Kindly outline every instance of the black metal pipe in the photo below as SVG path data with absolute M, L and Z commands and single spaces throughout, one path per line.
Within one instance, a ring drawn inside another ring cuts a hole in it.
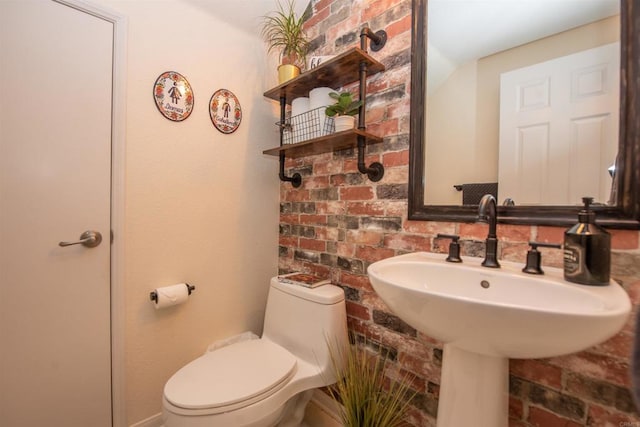
M 296 188 L 300 187 L 302 180 L 301 175 L 297 173 L 290 177 L 286 176 L 285 171 L 285 153 L 281 151 L 279 154 L 279 177 L 281 181 L 286 182 L 291 182 L 292 186 Z M 282 96 L 280 98 L 280 114 L 281 120 L 279 128 L 280 128 L 280 146 L 284 145 L 283 144 L 284 138 L 286 110 L 286 97 Z

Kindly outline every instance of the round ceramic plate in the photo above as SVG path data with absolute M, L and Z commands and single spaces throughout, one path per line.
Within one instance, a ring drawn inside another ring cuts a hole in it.
M 209 110 L 211 119 L 216 129 L 223 133 L 228 134 L 232 133 L 239 127 L 242 117 L 242 113 L 239 101 L 233 93 L 225 89 L 219 89 L 212 95 L 209 105 Z
M 157 79 L 154 85 L 154 97 L 157 108 L 167 119 L 174 121 L 181 121 L 186 119 L 192 113 L 194 102 L 194 97 L 192 89 L 185 77 L 178 73 L 173 71 L 168 71 L 161 74 Z

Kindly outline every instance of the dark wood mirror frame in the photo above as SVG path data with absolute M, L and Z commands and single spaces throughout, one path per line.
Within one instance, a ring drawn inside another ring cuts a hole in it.
M 593 208 L 597 213 L 597 222 L 605 227 L 625 229 L 640 229 L 640 4 L 633 0 L 621 0 L 621 58 L 620 127 L 618 171 L 620 179 L 616 206 L 600 206 Z M 477 210 L 476 206 L 425 205 L 424 197 L 425 109 L 426 67 L 426 16 L 427 0 L 412 0 L 411 93 L 410 134 L 410 154 L 408 216 L 413 220 L 451 221 L 456 222 L 476 222 Z M 559 226 L 567 226 L 576 223 L 578 206 L 499 206 L 499 219 L 500 223 Z

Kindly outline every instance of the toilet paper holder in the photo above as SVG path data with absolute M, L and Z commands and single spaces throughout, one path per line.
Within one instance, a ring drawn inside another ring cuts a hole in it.
M 150 300 L 156 302 L 156 304 L 158 300 L 158 296 L 156 291 L 152 291 L 151 293 L 150 291 Z M 190 294 L 195 290 L 195 286 L 187 283 L 185 283 L 185 287 L 186 285 L 188 290 L 188 295 L 192 295 Z

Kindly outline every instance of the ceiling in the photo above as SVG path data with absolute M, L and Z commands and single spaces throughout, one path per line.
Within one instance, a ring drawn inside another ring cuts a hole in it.
M 467 62 L 486 56 L 611 16 L 619 14 L 620 0 L 428 0 L 428 7 L 428 77 L 430 93 L 456 69 Z
M 494 53 L 614 15 L 619 13 L 620 0 L 428 0 L 428 18 L 429 44 L 437 49 L 452 62 L 460 64 L 470 60 L 483 57 Z
M 278 10 L 278 0 L 183 0 L 187 3 L 200 8 L 203 12 L 213 16 L 241 30 L 258 36 L 261 27 L 262 17 L 274 11 Z M 309 2 L 308 0 L 296 0 L 294 6 L 297 16 L 301 16 L 304 12 Z M 280 0 L 280 2 L 286 11 L 289 0 Z

